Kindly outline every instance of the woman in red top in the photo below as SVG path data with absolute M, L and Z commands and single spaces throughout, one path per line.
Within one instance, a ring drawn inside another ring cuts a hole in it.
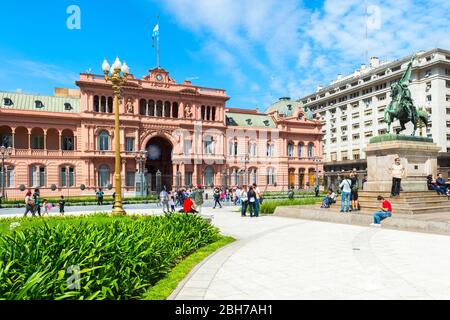
M 373 226 L 377 226 L 377 227 L 381 226 L 381 221 L 387 218 L 392 216 L 392 206 L 390 202 L 386 200 L 381 196 L 378 196 L 377 200 L 380 202 L 380 207 L 381 211 L 375 213 L 374 216 L 374 223 L 370 225 Z
M 187 214 L 190 213 L 197 213 L 199 212 L 195 210 L 193 201 L 192 200 L 190 197 L 188 197 L 184 200 L 183 207 L 183 212 Z

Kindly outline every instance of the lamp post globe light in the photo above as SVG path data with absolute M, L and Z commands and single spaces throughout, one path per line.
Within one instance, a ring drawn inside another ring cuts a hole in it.
M 126 63 L 127 62 L 121 63 L 118 56 L 111 67 L 107 60 L 105 59 L 102 66 L 106 82 L 110 82 L 112 84 L 112 88 L 114 92 L 114 98 L 113 105 L 115 116 L 115 131 L 114 135 L 115 163 L 115 197 L 114 202 L 113 215 L 127 215 L 122 204 L 122 192 L 121 169 L 120 140 L 119 104 L 121 99 L 121 92 L 122 86 L 126 83 L 130 70 Z
M 2 194 L 0 203 L 6 200 L 6 193 L 5 189 L 6 181 L 5 159 L 7 156 L 7 158 L 11 158 L 12 152 L 12 148 L 10 147 L 6 147 L 2 145 L 0 149 L 1 158 L 2 162 L 1 172 Z

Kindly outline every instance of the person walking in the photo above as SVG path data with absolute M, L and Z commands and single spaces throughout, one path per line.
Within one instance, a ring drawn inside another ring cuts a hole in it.
M 24 217 L 27 217 L 27 213 L 31 213 L 33 217 L 35 216 L 34 209 L 34 201 L 32 197 L 32 194 L 30 190 L 27 191 L 25 198 L 25 210 Z
M 65 210 L 65 202 L 64 197 L 62 194 L 58 203 L 59 207 L 60 216 L 64 216 Z
M 349 211 L 357 211 L 359 210 L 358 195 L 358 191 L 359 187 L 358 180 L 357 176 L 355 172 L 353 172 L 350 174 L 351 186 L 351 210 Z
M 170 212 L 169 205 L 169 195 L 164 187 L 160 193 L 160 202 L 163 209 L 163 213 L 168 213 Z
M 392 216 L 392 206 L 390 202 L 386 200 L 380 194 L 377 198 L 380 204 L 379 210 L 380 209 L 381 211 L 376 212 L 374 215 L 374 223 L 371 224 L 371 226 L 378 227 L 382 226 L 381 225 L 381 221 L 387 218 Z
M 256 195 L 255 210 L 255 216 L 258 217 L 259 217 L 260 210 L 260 206 L 262 203 L 263 199 L 259 188 L 256 184 L 257 183 L 253 183 L 252 187 Z
M 49 214 L 49 210 L 52 208 L 50 208 L 51 204 L 49 203 L 48 203 L 47 199 L 43 199 L 42 202 L 42 206 L 44 210 L 43 214 L 44 218 L 46 215 L 48 218 Z
M 319 195 L 320 189 L 318 185 L 316 185 L 314 189 L 315 195 L 315 197 L 319 197 Z
M 401 180 L 405 173 L 405 169 L 401 163 L 401 161 L 399 157 L 395 158 L 394 163 L 388 170 L 390 175 L 392 175 L 392 180 L 391 197 L 400 197 L 401 184 Z
M 202 210 L 203 202 L 204 202 L 203 197 L 204 190 L 202 185 L 198 185 L 194 197 L 194 201 L 196 209 L 199 214 L 201 214 Z
M 242 190 L 241 197 L 241 215 L 242 217 L 246 217 L 246 214 L 248 206 L 248 196 L 247 187 L 244 186 Z
M 37 212 L 40 218 L 41 216 L 41 204 L 40 193 L 39 189 L 35 189 L 35 191 L 33 195 L 34 203 L 34 211 L 35 215 Z
M 96 193 L 97 203 L 98 206 L 103 205 L 103 200 L 104 194 L 101 188 L 100 187 Z
M 214 204 L 213 209 L 217 208 L 216 207 L 216 205 L 219 205 L 221 209 L 222 207 L 222 206 L 220 202 L 220 191 L 217 187 L 216 189 L 215 187 L 213 195 L 214 200 Z
M 257 217 L 256 202 L 257 202 L 256 193 L 252 185 L 249 189 L 247 196 L 248 196 L 248 204 L 250 212 L 250 217 Z
M 351 181 L 347 175 L 346 175 L 344 179 L 341 183 L 339 187 L 340 187 L 342 191 L 341 204 L 341 208 L 340 212 L 349 212 L 350 205 L 351 191 Z M 346 205 L 344 208 L 345 202 L 346 200 Z

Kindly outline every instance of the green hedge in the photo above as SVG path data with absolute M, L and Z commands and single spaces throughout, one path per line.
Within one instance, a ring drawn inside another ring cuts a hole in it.
M 0 299 L 14 300 L 81 299 L 139 299 L 146 291 L 169 273 L 173 267 L 185 257 L 199 249 L 220 239 L 218 230 L 198 216 L 173 214 L 169 216 L 153 217 L 109 217 L 105 215 L 79 218 L 58 218 L 34 220 L 28 219 L 5 219 L 0 222 L 3 226 L 12 222 L 18 222 L 22 225 L 11 231 L 3 232 L 0 236 Z M 70 289 L 68 284 L 75 283 L 68 272 L 70 266 L 77 266 L 80 271 L 80 290 Z
M 305 198 L 303 199 L 284 200 L 282 201 L 268 201 L 264 200 L 260 207 L 260 213 L 265 214 L 273 214 L 278 206 L 285 206 L 306 205 L 310 205 L 315 204 L 319 202 L 321 202 L 322 198 Z

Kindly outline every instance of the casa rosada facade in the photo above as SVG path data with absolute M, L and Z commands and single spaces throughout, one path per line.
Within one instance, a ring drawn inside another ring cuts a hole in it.
M 262 190 L 287 190 L 288 184 L 297 188 L 313 186 L 318 175 L 322 172 L 321 149 L 322 130 L 320 121 L 303 111 L 298 102 L 283 98 L 264 113 L 253 110 L 227 108 L 226 104 L 229 99 L 225 90 L 199 87 L 188 81 L 177 84 L 163 68 L 155 68 L 144 79 L 137 79 L 130 75 L 122 89 L 122 98 L 120 104 L 120 137 L 114 137 L 113 91 L 111 84 L 105 81 L 104 77 L 91 74 L 82 74 L 76 83 L 79 88 L 74 95 L 57 89 L 54 96 L 36 96 L 19 93 L 0 92 L 0 134 L 2 146 L 11 147 L 11 156 L 6 155 L 3 180 L 8 198 L 20 198 L 24 196 L 23 188 L 40 188 L 44 197 L 92 195 L 99 186 L 113 193 L 114 184 L 114 139 L 120 139 L 122 165 L 121 172 L 125 196 L 160 190 L 164 186 L 169 189 L 201 184 L 207 186 L 233 186 L 257 183 Z M 137 156 L 140 150 L 147 150 L 146 156 L 139 160 Z

